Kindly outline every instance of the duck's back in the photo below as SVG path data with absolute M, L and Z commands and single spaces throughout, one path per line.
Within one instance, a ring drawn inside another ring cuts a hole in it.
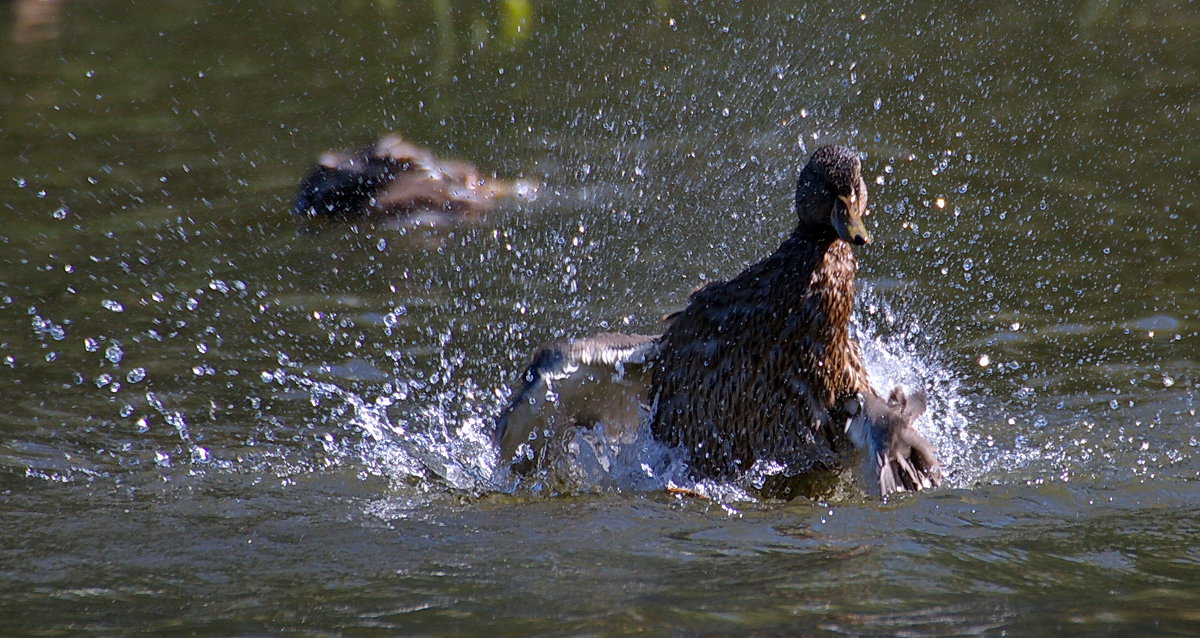
M 849 339 L 848 326 L 852 304 L 855 261 L 845 242 L 811 242 L 793 236 L 776 253 L 727 282 L 709 285 L 693 295 L 687 308 L 676 315 L 661 340 L 654 364 L 651 388 L 654 435 L 667 444 L 686 447 L 691 452 L 691 465 L 699 476 L 725 477 L 742 473 L 760 459 L 781 462 L 790 475 L 819 466 L 834 467 L 845 442 L 838 429 L 830 427 L 831 412 L 839 397 L 866 387 L 866 377 L 856 345 Z

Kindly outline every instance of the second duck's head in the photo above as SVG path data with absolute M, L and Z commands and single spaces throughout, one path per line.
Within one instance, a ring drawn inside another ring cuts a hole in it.
M 301 182 L 293 208 L 295 214 L 308 218 L 323 217 L 342 218 L 362 215 L 371 199 L 390 181 L 407 167 L 391 158 L 377 154 L 371 148 L 357 152 L 331 152 L 324 154 Z
M 867 213 L 867 190 L 861 174 L 861 164 L 857 152 L 846 146 L 823 146 L 814 152 L 798 179 L 795 202 L 799 229 L 819 239 L 835 240 L 839 239 L 853 245 L 871 244 L 872 239 L 863 222 L 863 218 Z

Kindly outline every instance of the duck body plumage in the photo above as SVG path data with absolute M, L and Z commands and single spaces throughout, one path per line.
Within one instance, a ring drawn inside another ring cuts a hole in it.
M 795 232 L 775 253 L 729 281 L 710 285 L 693 294 L 687 307 L 672 318 L 655 354 L 649 391 L 653 407 L 652 431 L 658 440 L 691 450 L 692 465 L 700 476 L 729 477 L 749 470 L 759 458 L 783 463 L 790 472 L 802 472 L 817 466 L 833 468 L 847 445 L 834 423 L 841 415 L 838 403 L 842 398 L 869 389 L 868 377 L 848 329 L 853 308 L 855 260 L 846 242 L 815 240 Z

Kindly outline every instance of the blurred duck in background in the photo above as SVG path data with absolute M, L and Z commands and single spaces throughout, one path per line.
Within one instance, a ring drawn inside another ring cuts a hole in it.
M 301 182 L 293 210 L 298 216 L 310 218 L 412 217 L 435 222 L 474 221 L 506 199 L 536 199 L 539 185 L 533 180 L 507 179 L 485 174 L 469 163 L 439 159 L 429 150 L 397 135 L 388 135 L 375 144 L 357 151 L 331 151 L 321 156 L 316 165 Z

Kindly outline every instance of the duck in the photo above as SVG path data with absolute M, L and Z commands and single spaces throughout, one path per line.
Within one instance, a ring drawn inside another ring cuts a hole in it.
M 851 330 L 857 264 L 852 248 L 872 244 L 865 222 L 868 197 L 858 153 L 844 145 L 818 147 L 798 173 L 794 202 L 796 223 L 791 233 L 773 253 L 727 281 L 714 281 L 691 293 L 684 308 L 666 317 L 664 331 L 659 335 L 606 333 L 560 340 L 539 348 L 523 375 L 520 387 L 496 419 L 495 436 L 501 459 L 519 473 L 530 473 L 546 462 L 548 444 L 565 436 L 572 428 L 604 426 L 606 434 L 627 434 L 647 425 L 654 440 L 682 451 L 693 479 L 737 480 L 767 466 L 783 476 L 799 478 L 842 470 L 859 454 L 866 488 L 878 496 L 939 486 L 943 474 L 934 447 L 914 428 L 926 405 L 921 391 L 906 394 L 898 385 L 886 399 L 874 390 Z
M 397 134 L 389 134 L 370 146 L 353 151 L 330 151 L 320 156 L 316 164 L 301 181 L 292 211 L 303 218 L 415 217 L 421 215 L 433 215 L 436 221 L 475 221 L 506 198 L 535 199 L 539 185 L 533 180 L 507 179 L 483 173 L 473 165 L 465 162 L 437 158 L 432 151 Z

